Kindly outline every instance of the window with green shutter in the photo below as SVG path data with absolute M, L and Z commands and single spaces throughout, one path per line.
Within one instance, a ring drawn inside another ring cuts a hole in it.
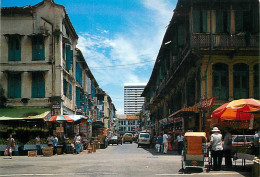
M 73 62 L 73 50 L 71 50 L 71 48 L 68 44 L 66 47 L 66 69 L 68 72 L 71 68 L 71 66 Z
M 69 84 L 69 99 L 72 99 L 72 86 L 73 85 Z
M 193 10 L 193 32 L 196 33 L 206 33 L 207 31 L 207 10 Z
M 21 98 L 21 76 L 20 72 L 19 74 L 10 74 L 12 73 L 8 74 L 8 98 Z
M 233 80 L 234 86 L 233 84 L 234 92 L 234 99 L 248 98 L 249 96 L 249 69 L 248 65 L 240 63 L 239 64 L 235 64 L 233 68 L 234 72 L 233 76 Z
M 45 82 L 44 73 L 42 72 L 33 72 L 32 75 L 32 98 L 44 98 L 45 96 Z
M 76 104 L 78 108 L 81 107 L 81 92 L 79 87 L 76 87 Z
M 10 35 L 8 38 L 8 61 L 21 61 L 21 47 L 20 36 L 14 35 Z
M 228 100 L 229 93 L 228 76 L 228 65 L 220 63 L 218 63 L 213 65 L 213 77 L 212 75 L 213 82 L 212 80 L 213 98 L 215 95 L 217 99 L 220 100 Z
M 68 81 L 67 83 L 66 79 L 63 79 L 63 95 L 68 96 L 67 87 Z
M 235 31 L 238 32 L 242 32 L 243 30 L 243 11 L 236 11 L 235 14 Z
M 45 60 L 45 56 L 44 37 L 40 35 L 36 35 L 38 36 L 34 36 L 32 39 L 32 61 L 36 61 Z
M 76 80 L 81 86 L 82 84 L 82 70 L 80 66 L 80 64 L 78 61 L 76 64 Z
M 217 10 L 219 11 L 216 12 L 216 33 L 225 33 L 230 32 L 231 20 L 231 18 L 230 11 Z
M 180 46 L 185 44 L 185 33 L 184 24 L 183 26 L 182 24 L 178 26 L 178 45 Z

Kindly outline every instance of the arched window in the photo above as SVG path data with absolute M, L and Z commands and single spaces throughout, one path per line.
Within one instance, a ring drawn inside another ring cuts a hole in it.
M 260 83 L 259 80 L 260 80 L 259 73 L 259 67 L 260 63 L 255 65 L 254 66 L 254 98 L 256 99 L 260 99 L 260 93 L 259 95 L 260 90 L 258 89 L 260 89 L 259 84 Z
M 228 65 L 221 63 L 216 63 L 218 64 L 214 64 L 212 68 L 213 70 L 213 85 L 212 83 L 213 89 L 213 96 L 217 96 L 215 97 L 219 100 L 228 100 L 229 94 L 229 87 L 228 82 L 229 84 L 228 77 Z
M 235 64 L 233 68 L 234 73 L 233 75 L 233 79 L 234 95 L 234 99 L 247 98 L 249 97 L 249 68 L 247 64 L 237 63 L 239 64 Z

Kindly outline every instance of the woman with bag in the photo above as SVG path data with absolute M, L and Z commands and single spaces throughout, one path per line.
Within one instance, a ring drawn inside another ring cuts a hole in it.
M 5 151 L 5 155 L 8 155 L 8 152 L 11 160 L 12 158 L 12 150 L 15 146 L 15 142 L 14 137 L 13 139 L 11 134 L 10 134 L 8 139 L 6 140 L 8 141 L 7 146 Z

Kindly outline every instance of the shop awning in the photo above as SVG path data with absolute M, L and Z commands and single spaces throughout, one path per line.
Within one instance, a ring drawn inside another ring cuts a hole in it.
M 170 118 L 177 115 L 177 114 L 185 112 L 199 112 L 199 107 L 195 106 L 193 107 L 183 108 L 175 112 L 168 117 Z
M 13 120 L 20 120 L 37 119 L 43 119 L 48 116 L 50 116 L 50 108 L 4 108 L 0 109 L 0 121 Z

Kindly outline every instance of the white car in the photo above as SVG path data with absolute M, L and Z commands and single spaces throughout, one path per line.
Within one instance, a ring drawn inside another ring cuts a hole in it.
M 148 133 L 140 133 L 138 137 L 138 147 L 145 145 L 148 146 L 150 145 L 150 134 Z

